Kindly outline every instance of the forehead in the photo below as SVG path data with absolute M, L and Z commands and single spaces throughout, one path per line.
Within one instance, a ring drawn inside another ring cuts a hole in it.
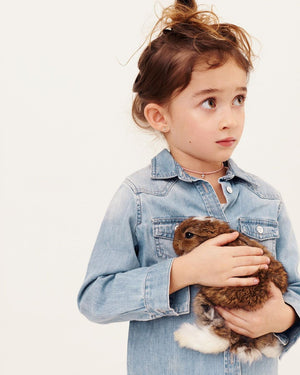
M 247 93 L 248 73 L 232 58 L 228 58 L 223 64 L 214 68 L 211 67 L 214 61 L 209 61 L 203 62 L 203 60 L 195 64 L 192 72 L 190 81 L 186 87 L 182 90 L 175 90 L 175 91 L 167 104 L 167 108 L 170 109 L 176 104 L 186 105 L 188 103 L 199 100 L 199 97 L 203 98 L 208 95 L 223 94 L 227 97 L 238 94 L 237 92 Z
M 247 80 L 248 76 L 245 70 L 240 67 L 235 61 L 234 59 L 230 58 L 223 64 L 215 68 L 211 68 L 207 63 L 196 64 L 194 68 L 192 73 L 191 80 L 187 88 L 194 89 L 201 89 L 205 90 L 214 89 L 222 90 L 229 89 L 235 89 L 247 86 Z

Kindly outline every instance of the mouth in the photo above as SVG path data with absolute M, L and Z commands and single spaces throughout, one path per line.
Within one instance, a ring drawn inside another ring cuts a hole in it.
M 225 147 L 229 147 L 233 146 L 236 142 L 236 139 L 232 137 L 227 137 L 229 138 L 226 138 L 216 142 L 218 144 L 221 146 Z

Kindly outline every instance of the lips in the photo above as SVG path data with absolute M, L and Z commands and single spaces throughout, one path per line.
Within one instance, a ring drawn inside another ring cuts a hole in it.
M 226 138 L 216 142 L 218 144 L 224 147 L 230 147 L 234 145 L 236 141 L 236 139 L 232 137 L 227 137 L 229 138 Z

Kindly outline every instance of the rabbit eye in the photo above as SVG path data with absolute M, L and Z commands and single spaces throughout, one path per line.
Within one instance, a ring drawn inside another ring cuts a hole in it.
M 194 235 L 194 234 L 190 232 L 186 232 L 185 234 L 185 238 L 189 239 L 195 236 Z

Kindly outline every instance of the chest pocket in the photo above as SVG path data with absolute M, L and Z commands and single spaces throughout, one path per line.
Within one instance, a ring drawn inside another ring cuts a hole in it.
M 241 218 L 240 218 L 239 221 L 239 228 L 240 232 L 247 236 L 256 240 L 266 247 L 273 255 L 276 259 L 276 239 L 279 238 L 279 232 L 278 223 L 276 220 L 266 219 Z
M 173 240 L 174 234 L 176 227 L 184 220 L 188 217 L 174 217 L 172 218 L 158 218 L 152 219 L 153 234 L 155 245 L 156 255 L 161 258 L 172 258 L 176 257 L 173 247 Z

